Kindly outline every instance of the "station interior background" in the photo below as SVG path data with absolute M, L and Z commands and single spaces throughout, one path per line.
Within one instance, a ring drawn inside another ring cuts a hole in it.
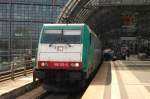
M 20 61 L 20 63 L 23 59 L 25 54 L 31 54 L 34 59 L 35 57 L 36 49 L 38 44 L 38 40 L 39 34 L 44 23 L 55 23 L 57 19 L 57 18 L 64 6 L 68 1 L 69 0 L 0 0 L 0 71 L 2 71 L 7 70 L 11 68 L 10 64 L 15 61 Z
M 69 0 L 0 0 L 0 71 L 7 70 L 11 68 L 10 66 L 12 62 L 17 61 L 22 61 L 25 54 L 31 54 L 34 60 L 36 56 L 36 51 L 38 43 L 38 39 L 41 28 L 43 23 L 55 23 L 58 17 L 64 6 Z M 131 54 L 146 53 L 147 56 L 150 56 L 150 12 L 149 14 L 150 9 L 150 5 L 144 5 L 142 6 L 107 6 L 96 8 L 92 13 L 84 22 L 88 24 L 99 36 L 102 41 L 105 48 L 112 48 L 115 52 L 119 52 L 121 47 L 127 47 L 131 50 Z M 70 23 L 76 22 L 77 22 L 71 19 L 72 22 L 68 19 L 67 21 Z M 90 10 L 94 8 L 84 8 Z

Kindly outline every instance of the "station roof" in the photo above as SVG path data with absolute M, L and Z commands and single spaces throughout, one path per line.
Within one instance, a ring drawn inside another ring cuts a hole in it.
M 149 20 L 150 21 L 150 18 L 147 17 L 150 16 L 149 12 L 150 10 L 150 1 L 148 0 L 70 0 L 66 5 L 60 15 L 57 22 L 60 23 L 85 23 L 89 25 L 98 35 L 109 34 L 110 38 L 113 34 L 114 35 L 113 33 L 119 32 L 123 30 L 122 20 L 122 16 L 129 16 L 136 17 L 136 20 L 135 24 L 133 25 L 136 25 L 136 31 L 145 32 L 145 34 L 150 31 L 150 28 L 148 28 L 150 24 L 150 22 L 148 24 L 147 20 Z M 144 29 L 141 27 L 145 27 Z M 130 30 L 127 31 L 131 32 Z M 145 25 L 140 25 L 143 24 Z M 134 30 L 133 28 L 132 31 Z M 115 36 L 117 35 L 116 33 Z M 136 24 L 137 23 L 139 24 Z M 133 27 L 134 29 L 134 26 Z

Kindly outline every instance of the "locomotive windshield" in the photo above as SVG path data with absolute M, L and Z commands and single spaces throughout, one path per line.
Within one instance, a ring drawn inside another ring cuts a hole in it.
M 60 43 L 73 44 L 80 44 L 81 42 L 81 30 L 44 30 L 41 38 L 41 43 L 56 44 Z

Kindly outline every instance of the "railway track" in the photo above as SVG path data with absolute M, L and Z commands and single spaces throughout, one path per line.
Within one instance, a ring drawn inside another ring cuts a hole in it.
M 24 94 L 24 95 L 18 97 L 15 99 L 80 99 L 81 95 L 81 93 L 70 93 L 72 94 L 68 93 L 58 93 L 48 92 L 43 89 L 42 86 L 40 86 L 36 88 L 29 92 Z
M 68 93 L 64 94 L 52 93 L 49 94 L 45 97 L 39 99 L 80 99 L 81 96 L 79 96 L 81 95 L 76 93 L 72 94 L 66 94 Z

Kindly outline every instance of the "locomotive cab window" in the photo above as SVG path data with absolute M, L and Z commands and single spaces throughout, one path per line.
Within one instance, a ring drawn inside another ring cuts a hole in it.
M 64 40 L 68 43 L 75 44 L 80 44 L 81 42 L 81 30 L 63 30 L 64 32 L 64 37 L 63 35 Z
M 80 44 L 81 42 L 81 30 L 44 30 L 41 38 L 41 43 L 56 43 L 54 44 L 63 43 L 76 44 Z

